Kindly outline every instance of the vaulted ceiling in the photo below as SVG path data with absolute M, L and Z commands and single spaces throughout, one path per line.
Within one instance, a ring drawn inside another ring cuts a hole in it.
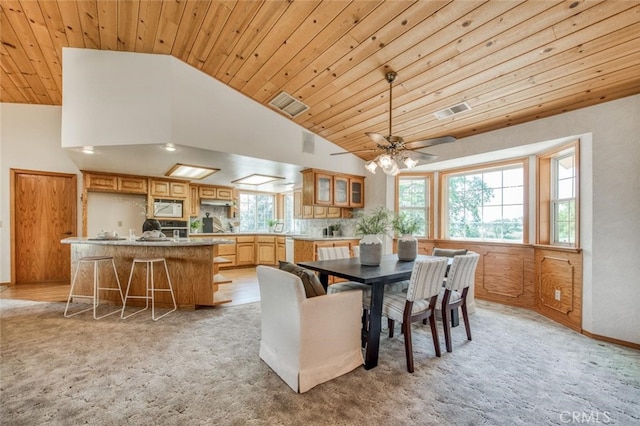
M 376 146 L 364 132 L 389 133 L 389 85 L 383 76 L 392 69 L 398 73 L 393 90 L 393 135 L 401 135 L 408 142 L 448 135 L 464 137 L 640 93 L 640 1 L 333 1 L 242 1 L 166 0 L 14 1 L 0 0 L 1 14 L 1 91 L 0 102 L 60 105 L 62 100 L 62 47 L 72 47 L 172 55 L 268 107 L 270 100 L 285 91 L 310 108 L 291 120 L 350 151 Z M 439 121 L 432 113 L 466 101 L 472 110 Z M 371 159 L 376 153 L 362 153 L 362 159 Z

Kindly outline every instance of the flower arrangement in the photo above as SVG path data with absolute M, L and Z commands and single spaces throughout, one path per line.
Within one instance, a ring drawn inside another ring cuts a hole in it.
M 190 228 L 192 232 L 197 232 L 201 225 L 201 221 L 199 219 L 195 219 L 190 221 Z
M 392 212 L 383 206 L 379 206 L 371 210 L 359 212 L 356 216 L 357 220 L 356 227 L 356 235 L 378 235 L 382 234 L 387 235 L 391 224 L 391 220 L 393 216 Z
M 400 235 L 411 235 L 416 233 L 420 228 L 422 224 L 422 218 L 415 216 L 410 215 L 406 212 L 401 212 L 395 215 L 392 220 L 392 226 L 395 231 Z

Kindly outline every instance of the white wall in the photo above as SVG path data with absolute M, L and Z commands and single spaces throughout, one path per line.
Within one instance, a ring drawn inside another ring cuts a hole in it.
M 145 144 L 157 144 L 171 142 L 171 79 L 170 66 L 172 58 L 168 56 L 125 52 L 110 55 L 98 50 L 70 48 L 63 48 L 63 88 L 62 147 Z
M 78 169 L 61 147 L 61 107 L 53 106 L 42 106 L 0 103 L 0 173 L 1 177 L 0 200 L 0 218 L 2 225 L 0 232 L 0 282 L 10 282 L 11 277 L 10 264 L 10 169 L 19 169 L 78 174 L 78 228 L 80 232 L 81 208 L 80 199 L 82 184 Z
M 331 156 L 327 154 L 343 150 L 334 144 L 315 134 L 314 153 L 302 152 L 303 128 L 272 110 L 263 106 L 196 69 L 170 56 L 83 49 L 63 48 L 63 107 L 62 146 L 67 147 L 90 145 L 155 144 L 169 142 L 182 145 L 261 158 L 280 162 L 357 174 L 362 173 L 364 162 L 354 155 Z
M 128 237 L 129 233 L 129 229 L 134 229 L 137 236 L 142 234 L 142 227 L 146 217 L 146 196 L 134 194 L 120 194 L 96 192 L 89 192 L 87 203 L 87 235 L 90 237 L 95 237 L 103 230 L 115 231 L 121 236 Z

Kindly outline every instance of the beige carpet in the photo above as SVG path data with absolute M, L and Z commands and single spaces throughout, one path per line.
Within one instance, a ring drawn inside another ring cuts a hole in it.
M 260 313 L 260 303 L 175 312 L 154 323 L 146 313 L 124 320 L 112 316 L 95 322 L 88 312 L 66 320 L 62 315 L 64 304 L 1 300 L 0 421 L 3 425 L 303 425 L 482 425 L 527 425 L 597 423 L 628 425 L 640 423 L 640 352 L 586 338 L 529 311 L 481 302 L 471 319 L 474 340 L 467 343 L 463 327 L 453 329 L 454 351 L 436 359 L 427 327 L 414 328 L 416 373 L 406 373 L 402 336 L 382 339 L 379 367 L 369 371 L 361 368 L 299 395 L 293 392 L 258 358 Z

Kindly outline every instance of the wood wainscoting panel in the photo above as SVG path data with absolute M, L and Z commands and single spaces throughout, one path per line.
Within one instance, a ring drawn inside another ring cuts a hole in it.
M 436 247 L 455 248 L 466 248 L 481 255 L 476 273 L 475 292 L 476 297 L 482 299 L 513 306 L 523 307 L 531 309 L 535 309 L 535 278 L 534 255 L 533 247 L 526 245 L 520 245 L 493 243 L 480 243 L 458 244 L 450 247 L 437 241 Z
M 514 298 L 518 298 L 524 294 L 524 260 L 522 255 L 514 253 L 500 253 L 491 251 L 484 255 L 484 277 L 483 288 L 487 293 Z
M 542 314 L 568 327 L 580 332 L 582 316 L 582 255 L 579 251 L 560 248 L 556 249 L 548 247 L 536 247 L 535 252 L 536 274 L 536 309 Z

